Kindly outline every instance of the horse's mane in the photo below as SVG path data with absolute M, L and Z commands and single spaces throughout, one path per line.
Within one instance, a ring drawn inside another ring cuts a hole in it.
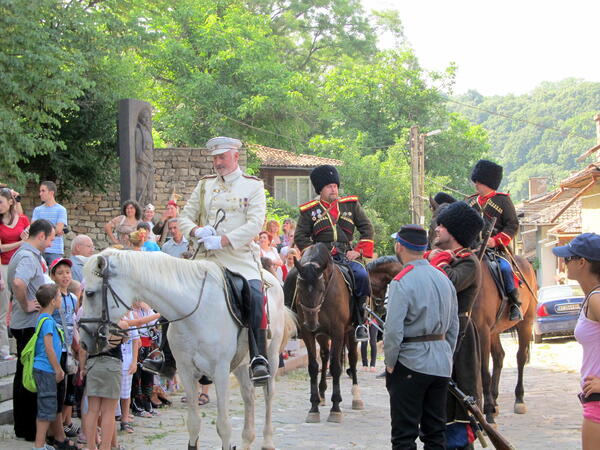
M 396 256 L 390 255 L 386 255 L 378 258 L 368 263 L 366 267 L 367 271 L 373 271 L 377 269 L 380 265 L 392 263 L 398 263 L 400 262 Z
M 205 278 L 207 274 L 218 280 L 222 280 L 222 272 L 218 265 L 209 261 L 196 260 L 192 261 L 173 257 L 162 252 L 143 252 L 123 250 L 109 248 L 89 258 L 84 267 L 84 275 L 87 280 L 98 276 L 94 273 L 97 265 L 97 260 L 100 256 L 110 257 L 110 261 L 119 261 L 119 275 L 134 276 L 144 285 L 151 285 L 156 283 L 157 274 L 160 274 L 163 283 L 174 288 L 183 285 L 192 285 Z
M 307 249 L 302 255 L 300 262 L 302 266 L 302 270 L 301 274 L 303 279 L 305 279 L 309 284 L 315 282 L 319 276 L 323 273 L 323 271 L 332 260 L 330 253 L 326 245 L 322 243 L 316 243 Z

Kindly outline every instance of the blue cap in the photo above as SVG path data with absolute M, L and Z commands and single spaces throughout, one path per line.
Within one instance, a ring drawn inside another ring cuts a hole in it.
M 564 258 L 568 257 L 577 256 L 592 261 L 600 261 L 600 235 L 593 233 L 583 233 L 574 238 L 571 242 L 566 245 L 553 248 L 552 251 L 554 255 Z
M 415 251 L 425 251 L 427 247 L 427 233 L 424 228 L 418 225 L 413 224 L 402 226 L 398 232 L 391 235 L 395 240 L 408 249 Z

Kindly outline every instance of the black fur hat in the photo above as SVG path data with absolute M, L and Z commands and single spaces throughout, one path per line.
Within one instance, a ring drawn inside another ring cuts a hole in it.
M 334 166 L 330 165 L 322 165 L 313 169 L 310 175 L 310 179 L 317 194 L 319 194 L 323 187 L 333 183 L 338 185 L 340 185 L 339 174 L 337 170 Z
M 494 190 L 497 190 L 502 180 L 503 172 L 503 167 L 491 161 L 482 159 L 476 163 L 471 174 L 471 180 L 474 182 L 479 182 Z
M 447 193 L 443 192 L 439 192 L 434 196 L 434 200 L 437 205 L 441 205 L 445 203 L 453 203 L 457 201 L 453 196 Z
M 448 204 L 439 212 L 437 218 L 437 223 L 443 225 L 456 240 L 460 244 L 464 247 L 469 248 L 473 245 L 484 225 L 483 220 L 477 211 L 462 201 Z

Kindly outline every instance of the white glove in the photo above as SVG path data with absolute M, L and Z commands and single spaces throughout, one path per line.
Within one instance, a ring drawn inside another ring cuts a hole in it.
M 221 236 L 210 236 L 206 237 L 199 242 L 203 243 L 206 250 L 218 250 L 222 249 Z
M 195 237 L 198 239 L 203 239 L 210 236 L 214 236 L 216 235 L 216 231 L 212 226 L 208 225 L 206 226 L 197 228 L 194 232 Z

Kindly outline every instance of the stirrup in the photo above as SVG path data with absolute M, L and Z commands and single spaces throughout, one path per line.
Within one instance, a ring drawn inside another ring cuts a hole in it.
M 250 379 L 254 384 L 261 385 L 265 384 L 270 377 L 271 376 L 269 372 L 270 370 L 268 361 L 265 357 L 261 355 L 257 355 L 252 359 L 250 363 L 249 368 Z M 261 365 L 265 367 L 267 373 L 264 375 L 254 376 L 254 369 L 256 365 Z
M 157 348 L 150 352 L 141 364 L 142 370 L 148 372 L 152 373 L 156 375 L 160 375 L 160 370 L 164 364 L 164 354 Z M 159 359 L 151 358 L 151 356 L 158 353 L 161 355 Z
M 369 329 L 363 324 L 359 324 L 355 329 L 355 340 L 358 342 L 364 342 L 369 340 Z M 361 328 L 365 330 L 366 336 L 367 337 L 359 338 L 358 336 L 358 332 Z

